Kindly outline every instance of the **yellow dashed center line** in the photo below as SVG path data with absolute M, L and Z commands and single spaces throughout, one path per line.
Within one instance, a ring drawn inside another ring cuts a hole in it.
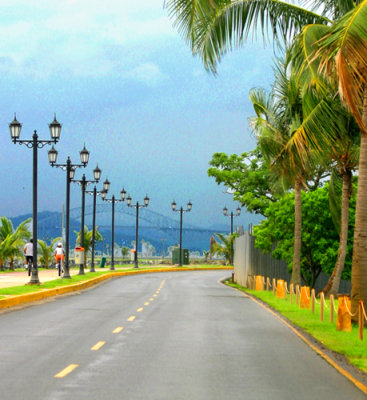
M 142 307 L 140 308 L 139 309 L 138 307 L 137 312 L 142 312 L 144 308 Z
M 154 294 L 153 297 L 157 297 L 157 294 Z
M 91 348 L 92 351 L 97 351 L 107 342 L 103 341 L 100 341 L 98 342 L 92 347 Z
M 148 300 L 152 301 L 155 299 L 151 298 Z
M 145 302 L 144 305 L 147 306 L 151 303 L 148 302 Z
M 62 378 L 69 374 L 70 373 L 80 365 L 77 364 L 71 364 L 64 369 L 55 375 L 53 376 L 56 378 Z
M 132 322 L 130 321 L 134 321 L 136 317 L 133 315 L 129 317 L 127 321 Z
M 112 333 L 116 333 L 114 334 L 119 333 L 125 328 L 122 327 L 119 327 L 115 328 L 112 332 Z

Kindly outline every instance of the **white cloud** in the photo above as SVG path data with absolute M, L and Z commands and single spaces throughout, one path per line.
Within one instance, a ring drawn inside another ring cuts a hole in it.
M 162 73 L 157 65 L 153 63 L 144 63 L 139 65 L 125 74 L 125 77 L 133 79 L 144 83 L 150 86 L 155 86 L 166 78 L 164 74 Z
M 2 70 L 13 74 L 21 74 L 45 77 L 64 71 L 77 75 L 106 75 L 121 69 L 121 63 L 125 63 L 125 69 L 131 68 L 131 59 L 122 57 L 132 51 L 142 51 L 137 58 L 138 63 L 149 56 L 149 50 L 177 34 L 168 18 L 166 10 L 162 10 L 162 0 L 140 0 L 136 2 L 122 2 L 118 0 L 64 0 L 59 2 L 42 0 L 2 0 L 2 8 L 6 8 L 4 16 L 0 18 L 0 36 L 7 39 L 0 42 L 0 60 L 5 58 L 10 61 L 1 65 Z M 136 76 L 150 76 L 150 82 L 158 79 L 159 73 L 147 63 L 144 74 L 137 66 Z M 105 48 L 119 48 L 120 60 L 116 51 L 111 54 Z M 6 65 L 13 66 L 6 71 Z

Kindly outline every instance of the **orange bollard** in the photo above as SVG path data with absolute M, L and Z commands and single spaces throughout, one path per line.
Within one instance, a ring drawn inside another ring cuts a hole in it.
M 324 292 L 321 292 L 320 295 L 320 320 L 323 321 L 324 319 Z
M 315 295 L 315 291 L 313 288 L 311 291 L 311 310 L 313 314 L 315 311 L 315 303 L 316 299 Z
M 285 289 L 284 280 L 279 279 L 277 282 L 276 292 L 276 296 L 279 298 L 284 298 L 285 294 Z
M 304 286 L 301 287 L 300 304 L 300 308 L 310 308 L 310 287 Z
M 291 283 L 290 286 L 290 303 L 293 303 L 294 287 L 293 283 Z
M 330 296 L 330 322 L 333 323 L 334 321 L 334 296 L 332 293 Z
M 266 286 L 266 290 L 269 291 L 270 289 L 270 281 L 269 277 L 267 277 Z
M 359 312 L 358 318 L 359 324 L 359 339 L 362 340 L 363 340 L 364 319 L 363 310 L 363 301 L 361 300 L 359 300 L 359 308 L 358 306 Z
M 264 277 L 259 275 L 257 277 L 256 275 L 255 290 L 258 291 L 263 291 L 264 289 Z
M 351 303 L 350 299 L 348 295 L 339 295 L 338 298 L 338 302 L 337 321 L 336 326 L 337 330 L 351 332 L 352 328 L 351 327 L 351 317 L 350 313 L 351 307 Z

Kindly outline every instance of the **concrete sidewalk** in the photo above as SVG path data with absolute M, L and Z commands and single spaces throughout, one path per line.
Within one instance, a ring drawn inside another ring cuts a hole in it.
M 28 271 L 22 270 L 24 271 L 19 271 L 0 273 L 0 288 L 3 288 L 23 285 L 29 282 L 31 278 L 28 274 Z M 48 270 L 43 270 L 38 272 L 39 279 L 41 283 L 44 282 L 57 279 L 59 278 L 57 269 L 50 269 Z M 75 269 L 71 269 L 70 272 L 71 275 L 78 275 L 79 270 Z

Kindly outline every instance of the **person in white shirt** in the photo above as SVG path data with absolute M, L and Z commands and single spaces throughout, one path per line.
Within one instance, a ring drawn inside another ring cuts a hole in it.
M 63 268 L 64 260 L 64 250 L 61 242 L 59 242 L 56 247 L 54 255 L 55 255 L 56 260 L 56 264 L 59 264 L 57 263 L 61 262 Z
M 33 264 L 33 240 L 31 237 L 30 241 L 25 244 L 23 251 L 25 256 L 26 261 L 26 269 L 28 269 L 28 267 L 29 263 Z

